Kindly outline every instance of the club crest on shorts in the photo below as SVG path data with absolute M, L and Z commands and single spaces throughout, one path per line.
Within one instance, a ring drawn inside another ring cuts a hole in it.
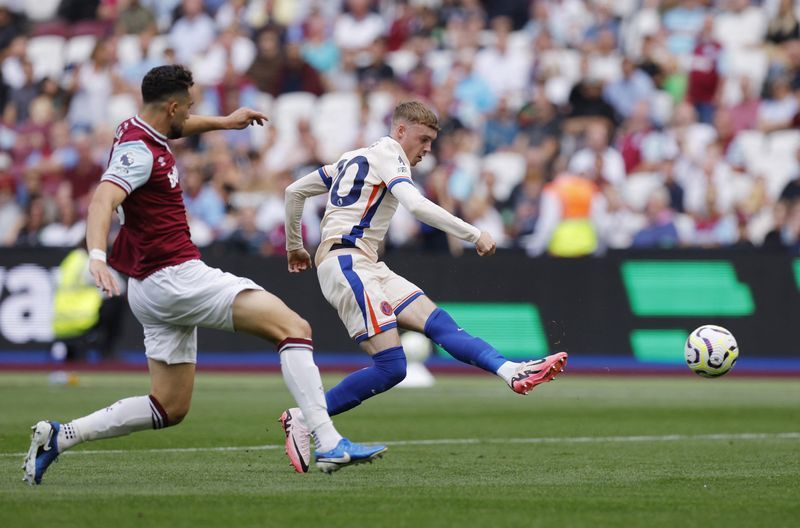
M 382 301 L 381 305 L 380 306 L 382 313 L 387 316 L 392 314 L 393 312 L 391 305 L 386 301 Z

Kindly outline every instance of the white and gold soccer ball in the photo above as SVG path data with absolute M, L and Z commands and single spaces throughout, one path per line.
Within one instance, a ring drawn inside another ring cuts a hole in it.
M 685 346 L 685 357 L 687 364 L 691 370 L 700 376 L 710 378 L 722 376 L 731 370 L 736 362 L 739 355 L 738 345 L 732 333 L 723 327 L 712 325 L 703 325 L 691 332 L 687 339 Z

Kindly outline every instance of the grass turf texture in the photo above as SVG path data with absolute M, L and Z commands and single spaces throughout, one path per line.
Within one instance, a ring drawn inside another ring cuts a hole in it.
M 409 441 L 391 445 L 386 457 L 374 464 L 347 468 L 330 476 L 315 472 L 303 476 L 292 472 L 281 448 L 221 451 L 181 451 L 172 449 L 282 445 L 283 435 L 276 418 L 292 402 L 278 375 L 198 374 L 192 411 L 181 426 L 85 444 L 64 455 L 49 470 L 39 488 L 22 484 L 21 455 L 28 447 L 30 425 L 40 418 L 67 419 L 80 416 L 123 397 L 147 393 L 147 375 L 83 374 L 77 387 L 49 385 L 44 374 L 0 374 L 0 527 L 43 525 L 120 528 L 130 526 L 475 526 L 771 526 L 796 526 L 800 517 L 800 437 L 775 434 L 800 431 L 800 384 L 797 380 L 701 379 L 688 374 L 685 378 L 598 378 L 564 377 L 520 398 L 493 377 L 439 377 L 436 388 L 417 390 L 395 389 L 335 419 L 339 429 L 356 441 Z M 460 439 L 470 443 L 416 443 L 427 440 Z M 561 441 L 503 440 L 566 437 Z M 736 437 L 742 433 L 768 433 L 758 438 Z M 671 441 L 662 435 L 687 435 L 691 437 Z M 721 438 L 691 438 L 710 434 L 732 435 Z M 325 377 L 329 387 L 340 377 Z

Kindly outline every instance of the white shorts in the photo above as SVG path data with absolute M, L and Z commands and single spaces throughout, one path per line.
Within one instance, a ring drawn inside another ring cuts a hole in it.
M 323 295 L 337 311 L 349 334 L 357 343 L 382 332 L 397 326 L 395 315 L 399 313 L 413 301 L 424 293 L 414 284 L 393 272 L 382 262 L 374 262 L 364 255 L 348 254 L 332 254 L 324 259 L 318 266 L 317 273 Z
M 264 290 L 253 281 L 208 266 L 199 260 L 191 260 L 178 265 L 162 269 L 141 280 L 130 278 L 128 282 L 128 297 L 131 310 L 144 328 L 144 343 L 147 357 L 170 364 L 183 363 L 196 363 L 197 351 L 197 326 L 233 331 L 232 307 L 235 297 L 243 290 Z

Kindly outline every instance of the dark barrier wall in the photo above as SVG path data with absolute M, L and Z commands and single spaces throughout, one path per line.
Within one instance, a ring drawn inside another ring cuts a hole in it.
M 767 358 L 797 358 L 800 354 L 791 334 L 800 326 L 800 260 L 783 255 L 748 252 L 672 252 L 622 253 L 580 260 L 531 259 L 517 253 L 504 253 L 485 259 L 470 255 L 461 258 L 413 253 L 391 253 L 385 260 L 393 270 L 418 284 L 434 300 L 445 305 L 465 328 L 481 335 L 510 356 L 524 357 L 558 349 L 586 355 L 627 356 L 653 362 L 681 362 L 682 344 L 687 332 L 702 324 L 718 324 L 730 328 L 747 354 Z M 54 271 L 66 252 L 57 250 L 0 250 L 0 351 L 42 350 L 48 348 Z M 323 352 L 346 352 L 355 350 L 336 314 L 321 295 L 314 273 L 288 274 L 284 259 L 232 256 L 209 250 L 204 257 L 209 264 L 251 278 L 283 299 L 313 325 L 316 348 Z M 235 336 L 215 331 L 200 331 L 200 351 L 245 351 L 266 349 L 262 341 L 248 336 Z M 142 330 L 129 313 L 119 348 L 126 350 L 142 349 Z

